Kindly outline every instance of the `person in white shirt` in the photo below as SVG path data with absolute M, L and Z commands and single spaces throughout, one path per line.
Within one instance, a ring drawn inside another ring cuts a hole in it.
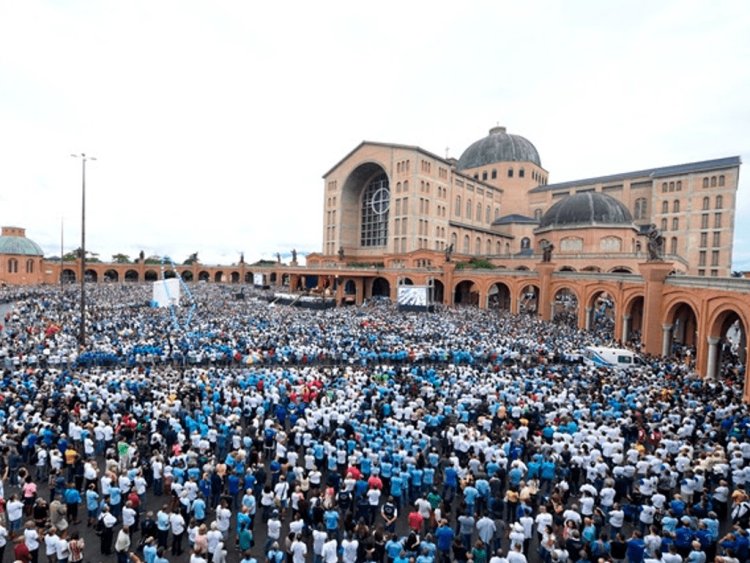
M 307 551 L 307 547 L 302 538 L 300 534 L 297 534 L 294 540 L 291 545 L 292 563 L 305 563 L 306 559 Z
M 323 563 L 338 563 L 338 543 L 335 537 L 332 537 L 326 541 L 323 546 L 322 553 Z
M 173 535 L 172 542 L 172 548 L 171 553 L 174 555 L 181 555 L 183 550 L 182 547 L 182 542 L 186 526 L 185 520 L 180 511 L 172 511 L 169 517 L 170 527 Z M 123 516 L 123 522 L 124 520 L 124 514 Z
M 356 563 L 357 559 L 357 554 L 359 543 L 357 539 L 355 538 L 346 537 L 342 542 L 342 552 L 343 550 L 342 559 L 343 563 Z
M 516 544 L 511 547 L 507 556 L 507 563 L 527 563 L 527 559 L 521 550 L 522 546 Z
M 53 561 L 57 556 L 57 544 L 60 538 L 57 534 L 57 531 L 55 527 L 51 527 L 47 532 L 44 537 L 45 550 L 45 554 L 49 561 Z

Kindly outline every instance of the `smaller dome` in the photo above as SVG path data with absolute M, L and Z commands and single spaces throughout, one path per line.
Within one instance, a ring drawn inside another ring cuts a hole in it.
M 20 228 L 12 227 L 3 227 L 0 237 L 0 254 L 13 255 L 44 256 L 44 254 L 40 246 L 33 241 L 25 237 L 25 230 Z
M 559 227 L 599 225 L 632 225 L 633 221 L 632 215 L 626 206 L 616 199 L 608 195 L 596 192 L 586 192 L 573 194 L 562 199 L 550 207 L 540 220 L 540 229 Z

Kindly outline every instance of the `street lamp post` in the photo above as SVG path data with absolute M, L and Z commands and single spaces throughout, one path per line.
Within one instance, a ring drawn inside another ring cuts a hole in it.
M 86 263 L 85 228 L 86 192 L 86 162 L 89 160 L 96 160 L 95 157 L 88 156 L 84 153 L 78 154 L 71 154 L 72 157 L 81 159 L 82 165 L 82 172 L 81 229 L 80 270 L 80 281 L 81 285 L 80 292 L 80 314 L 79 337 L 79 347 L 85 346 L 86 339 L 85 318 L 86 301 L 85 284 L 85 267 Z

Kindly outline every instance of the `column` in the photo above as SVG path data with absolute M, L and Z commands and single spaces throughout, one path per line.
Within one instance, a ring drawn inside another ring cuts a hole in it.
M 672 330 L 673 326 L 670 324 L 666 324 L 662 326 L 662 351 L 661 355 L 665 357 L 671 355 L 672 339 Z
M 585 324 L 584 326 L 585 330 L 591 330 L 592 326 L 592 314 L 593 308 L 591 307 L 586 307 L 585 310 Z
M 622 333 L 621 340 L 624 344 L 628 341 L 629 337 L 630 327 L 630 323 L 631 315 L 623 315 L 622 324 Z
M 716 378 L 717 374 L 718 344 L 721 340 L 717 337 L 707 337 L 708 347 L 708 352 L 706 372 L 706 378 Z

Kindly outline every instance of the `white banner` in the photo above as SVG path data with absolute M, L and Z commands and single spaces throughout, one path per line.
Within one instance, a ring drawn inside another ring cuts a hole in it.
M 153 283 L 153 295 L 152 299 L 156 306 L 159 307 L 179 306 L 180 294 L 180 280 L 177 278 L 169 278 L 171 279 L 160 280 Z

